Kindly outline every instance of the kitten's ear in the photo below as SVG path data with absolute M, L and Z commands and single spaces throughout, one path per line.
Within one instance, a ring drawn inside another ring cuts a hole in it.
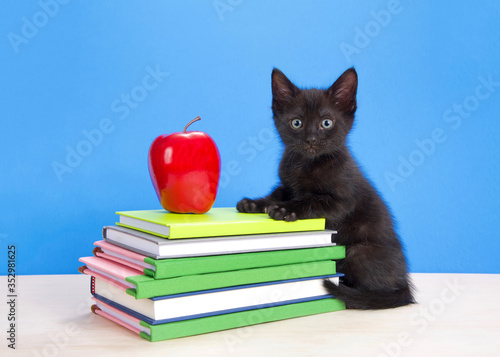
M 276 68 L 274 68 L 272 72 L 272 93 L 273 95 L 272 108 L 279 111 L 283 109 L 283 107 L 293 99 L 299 90 L 281 71 Z
M 357 74 L 354 68 L 350 68 L 343 73 L 336 81 L 327 91 L 327 92 L 333 99 L 336 106 L 345 113 L 352 114 L 356 111 L 357 104 L 356 101 L 356 97 L 358 81 Z

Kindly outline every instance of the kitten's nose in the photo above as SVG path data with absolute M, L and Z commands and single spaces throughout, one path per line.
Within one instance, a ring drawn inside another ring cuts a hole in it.
M 306 140 L 305 140 L 307 144 L 312 145 L 316 143 L 316 138 L 315 136 L 311 136 L 311 137 L 306 138 Z

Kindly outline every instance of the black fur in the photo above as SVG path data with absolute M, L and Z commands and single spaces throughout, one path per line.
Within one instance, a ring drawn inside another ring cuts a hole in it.
M 298 89 L 278 68 L 272 71 L 272 89 L 273 95 L 272 108 L 275 125 L 285 146 L 279 169 L 280 185 L 269 195 L 259 199 L 243 198 L 237 205 L 238 211 L 251 213 L 266 212 L 274 219 L 290 221 L 298 219 L 326 217 L 326 228 L 337 230 L 336 243 L 346 246 L 346 258 L 338 262 L 338 271 L 346 274 L 339 287 L 326 280 L 323 285 L 331 294 L 345 302 L 348 308 L 367 309 L 391 308 L 414 303 L 406 262 L 401 243 L 395 231 L 392 217 L 387 207 L 375 189 L 362 173 L 346 146 L 346 137 L 352 127 L 356 110 L 357 72 L 351 67 L 342 74 L 334 84 L 326 90 L 314 89 Z

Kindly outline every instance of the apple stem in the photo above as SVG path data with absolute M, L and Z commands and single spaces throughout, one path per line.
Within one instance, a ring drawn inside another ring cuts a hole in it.
M 202 117 L 198 116 L 197 117 L 190 121 L 185 127 L 183 131 L 185 133 L 188 127 L 193 123 L 202 119 L 200 118 Z

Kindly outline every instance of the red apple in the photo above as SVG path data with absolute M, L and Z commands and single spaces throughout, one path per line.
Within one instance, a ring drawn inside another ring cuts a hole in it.
M 169 211 L 179 213 L 195 213 L 200 214 L 209 211 L 215 202 L 220 173 L 220 156 L 216 144 L 208 134 L 198 131 L 186 131 L 189 126 L 201 117 L 197 117 L 187 124 L 183 131 L 167 135 L 162 135 L 156 138 L 151 145 L 149 152 L 149 172 L 154 188 L 163 208 Z

